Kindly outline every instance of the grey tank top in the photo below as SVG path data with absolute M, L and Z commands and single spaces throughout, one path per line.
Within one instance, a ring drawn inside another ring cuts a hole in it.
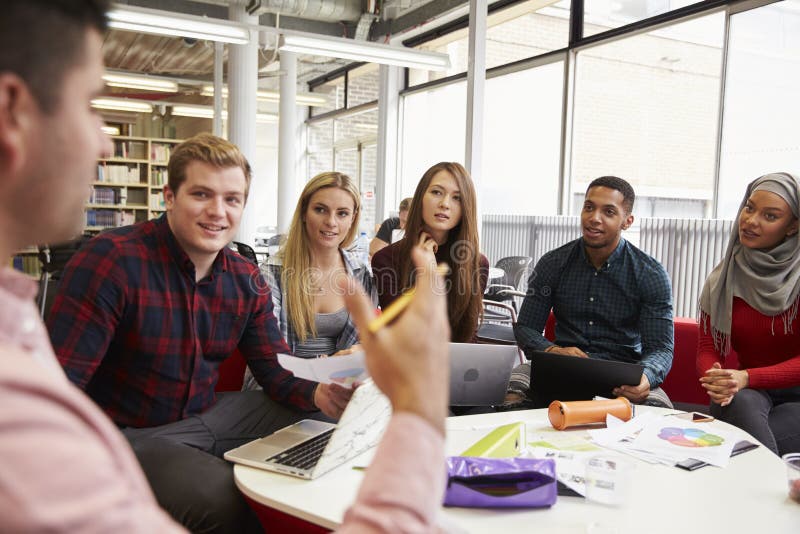
M 315 314 L 315 323 L 317 332 L 317 336 L 312 338 L 308 338 L 296 347 L 295 355 L 301 357 L 312 358 L 322 354 L 330 355 L 336 351 L 336 342 L 347 323 L 349 315 L 345 307 L 331 313 L 319 313 Z

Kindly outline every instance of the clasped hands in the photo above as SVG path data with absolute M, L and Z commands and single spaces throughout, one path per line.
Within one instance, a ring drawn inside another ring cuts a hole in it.
M 704 376 L 699 379 L 701 385 L 706 391 L 713 402 L 722 406 L 727 406 L 733 399 L 734 395 L 743 389 L 749 387 L 749 375 L 746 370 L 726 369 L 722 368 L 720 364 L 715 362 L 710 369 L 706 371 Z

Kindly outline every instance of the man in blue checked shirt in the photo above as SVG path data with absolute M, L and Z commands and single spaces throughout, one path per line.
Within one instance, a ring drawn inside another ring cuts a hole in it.
M 625 240 L 620 234 L 632 225 L 635 194 L 628 181 L 612 176 L 605 176 L 596 179 L 588 186 L 581 215 L 582 237 L 545 254 L 539 261 L 531 277 L 515 330 L 518 345 L 525 351 L 546 351 L 573 357 L 588 357 L 643 364 L 644 368 L 640 383 L 636 386 L 621 385 L 613 390 L 614 396 L 624 396 L 634 403 L 672 407 L 670 400 L 660 387 L 671 367 L 673 356 L 673 312 L 670 279 L 660 263 Z M 530 365 L 524 364 L 514 370 L 507 402 L 518 400 L 529 391 Z M 556 317 L 555 344 L 546 339 L 542 334 L 551 309 Z

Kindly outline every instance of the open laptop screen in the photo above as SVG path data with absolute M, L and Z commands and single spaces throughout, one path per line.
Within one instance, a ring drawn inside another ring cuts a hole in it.
M 535 407 L 546 407 L 554 400 L 568 401 L 577 400 L 590 400 L 596 396 L 612 398 L 612 390 L 621 385 L 636 385 L 640 383 L 644 367 L 640 364 L 627 363 L 593 358 L 583 358 L 532 350 L 528 355 L 531 361 L 530 396 L 533 400 Z

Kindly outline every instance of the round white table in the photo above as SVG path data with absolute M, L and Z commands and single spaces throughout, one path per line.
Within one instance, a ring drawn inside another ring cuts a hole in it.
M 781 459 L 763 447 L 733 457 L 726 468 L 707 467 L 691 472 L 664 465 L 652 465 L 635 459 L 632 494 L 624 506 L 614 507 L 597 504 L 579 497 L 559 497 L 555 505 L 548 509 L 485 509 L 443 508 L 440 521 L 444 530 L 450 532 L 461 530 L 474 533 L 535 532 L 566 534 L 659 534 L 692 533 L 696 532 L 794 534 L 800 532 L 800 506 L 788 498 L 785 469 Z M 241 491 L 258 502 L 320 526 L 334 529 L 341 523 L 344 512 L 354 499 L 363 474 L 352 467 L 367 465 L 371 451 L 313 481 L 307 481 L 239 465 L 234 470 L 236 482 Z M 458 454 L 498 425 L 521 421 L 526 424 L 528 437 L 559 433 L 549 425 L 545 409 L 448 418 L 446 448 L 447 454 Z M 586 432 L 582 429 L 562 431 L 571 434 Z

